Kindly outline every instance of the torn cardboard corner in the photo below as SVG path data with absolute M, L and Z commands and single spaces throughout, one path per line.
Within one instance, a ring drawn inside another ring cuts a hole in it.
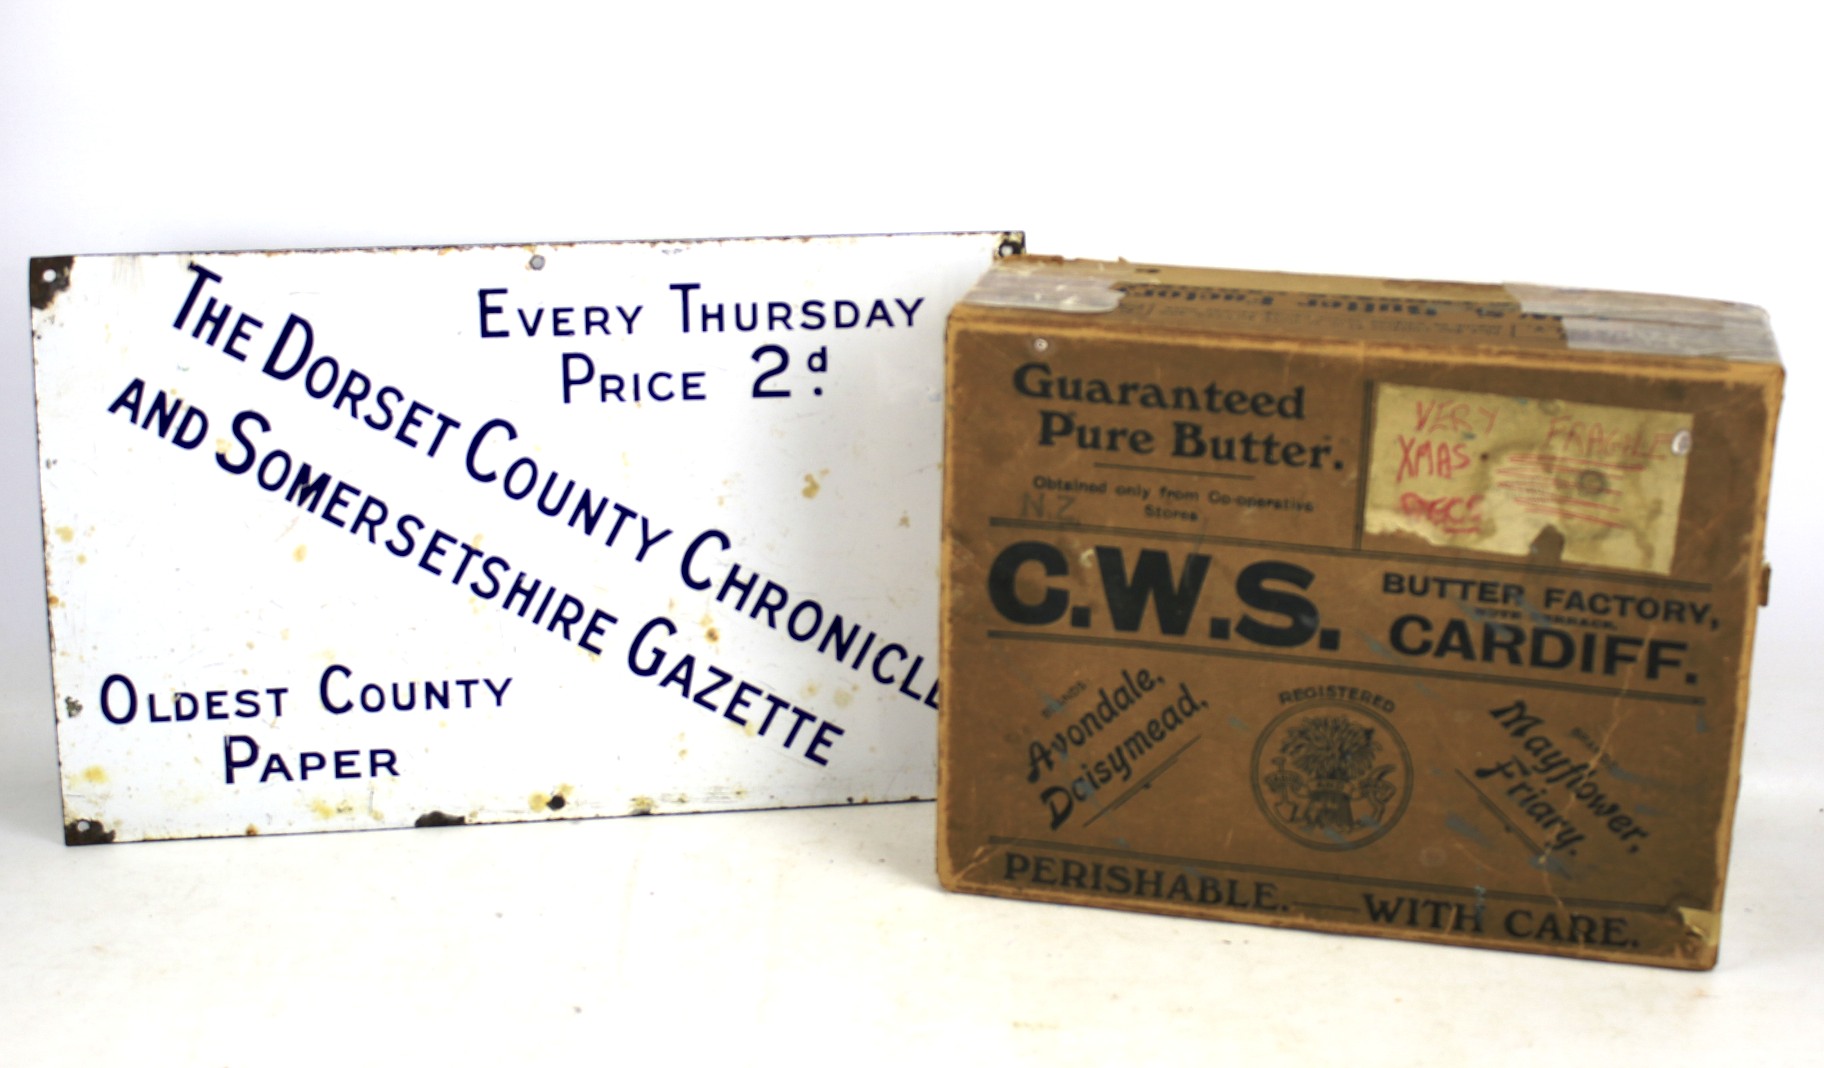
M 1781 366 L 1763 313 L 1743 305 L 1633 294 L 1204 270 L 1015 257 L 996 264 L 950 317 L 940 738 L 940 877 L 953 890 L 1686 968 L 1712 967 L 1735 802 Z

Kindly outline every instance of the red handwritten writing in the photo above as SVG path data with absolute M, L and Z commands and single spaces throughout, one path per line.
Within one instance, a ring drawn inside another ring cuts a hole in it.
M 1574 456 L 1587 459 L 1602 458 L 1613 460 L 1645 460 L 1672 455 L 1670 447 L 1675 434 L 1671 432 L 1650 433 L 1643 429 L 1568 418 L 1554 418 L 1549 426 L 1543 448 L 1547 452 Z
M 1513 453 L 1495 473 L 1497 487 L 1508 490 L 1514 501 L 1528 514 L 1578 521 L 1609 529 L 1624 528 L 1618 517 L 1624 512 L 1625 494 L 1614 480 L 1645 468 L 1645 462 L 1627 464 L 1534 453 Z
M 1485 495 L 1428 497 L 1408 492 L 1401 495 L 1401 509 L 1407 516 L 1425 521 L 1448 534 L 1468 534 L 1481 532 L 1483 518 L 1479 510 Z
M 1414 429 L 1421 434 L 1441 434 L 1446 433 L 1471 434 L 1492 432 L 1496 423 L 1498 414 L 1496 410 L 1459 401 L 1432 400 L 1414 402 L 1415 416 Z
M 1473 461 L 1466 446 L 1461 443 L 1439 442 L 1409 438 L 1398 434 L 1397 441 L 1401 451 L 1401 458 L 1395 481 L 1399 483 L 1409 478 L 1433 477 L 1448 480 L 1469 467 Z

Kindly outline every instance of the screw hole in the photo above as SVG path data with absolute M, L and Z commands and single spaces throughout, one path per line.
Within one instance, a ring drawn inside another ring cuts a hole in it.
M 53 268 L 45 268 L 41 274 L 41 281 L 47 284 L 55 282 L 58 277 L 58 272 Z
M 1043 337 L 1032 339 L 1031 346 L 1034 352 L 1039 353 L 1043 353 L 1049 350 L 1050 346 L 1050 342 Z
M 1674 456 L 1683 456 L 1689 453 L 1692 447 L 1692 437 L 1689 430 L 1680 430 L 1675 435 L 1670 444 L 1670 450 Z
M 91 822 L 86 820 L 79 820 L 76 825 L 78 832 L 85 833 L 89 832 L 92 828 Z
M 997 258 L 1003 258 L 1020 254 L 1024 252 L 1024 241 L 1018 237 L 1009 235 L 1004 237 L 997 249 L 996 254 Z
M 545 265 L 545 257 L 541 254 L 535 254 L 531 259 L 529 265 L 532 270 L 542 270 Z

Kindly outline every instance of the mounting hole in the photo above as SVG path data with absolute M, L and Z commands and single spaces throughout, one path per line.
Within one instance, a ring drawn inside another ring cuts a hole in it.
M 79 820 L 76 825 L 76 828 L 79 833 L 87 833 L 92 830 L 92 822 L 85 820 Z
M 1052 345 L 1046 338 L 1040 337 L 1032 339 L 1031 344 L 1032 350 L 1036 353 L 1043 353 L 1048 351 Z
M 546 264 L 545 257 L 541 254 L 535 254 L 530 258 L 529 265 L 532 270 L 542 270 Z
M 58 277 L 58 273 L 56 269 L 52 268 L 47 268 L 42 271 L 40 278 L 42 282 L 47 284 L 55 282 Z
M 1681 429 L 1674 436 L 1670 444 L 1670 450 L 1674 456 L 1683 456 L 1688 454 L 1692 447 L 1692 437 L 1689 429 Z
M 1018 238 L 1011 236 L 1005 236 L 997 248 L 996 255 L 1001 258 L 1018 255 L 1024 252 L 1024 242 Z

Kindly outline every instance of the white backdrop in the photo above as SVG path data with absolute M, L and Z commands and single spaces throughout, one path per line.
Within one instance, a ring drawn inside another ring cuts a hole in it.
M 994 5 L 736 5 L 26 4 L 7 0 L 0 12 L 0 360 L 0 1059 L 10 1064 L 151 1063 L 496 1063 L 697 1049 L 761 1058 L 1100 1062 L 1142 1054 L 1376 1063 L 1698 1061 L 1754 1050 L 1775 1063 L 1817 1056 L 1824 786 L 1812 770 L 1824 740 L 1812 649 L 1824 578 L 1812 553 L 1822 526 L 1807 464 L 1820 450 L 1818 207 L 1816 25 L 1797 5 L 1736 3 L 1686 15 L 1668 5 Z M 932 874 L 930 805 L 73 849 L 61 845 L 37 506 L 26 270 L 28 255 L 1024 228 L 1033 252 L 1226 266 L 1622 288 L 1751 301 L 1769 309 L 1790 372 L 1770 521 L 1773 603 L 1762 615 L 1720 970 L 1698 975 L 942 895 Z

